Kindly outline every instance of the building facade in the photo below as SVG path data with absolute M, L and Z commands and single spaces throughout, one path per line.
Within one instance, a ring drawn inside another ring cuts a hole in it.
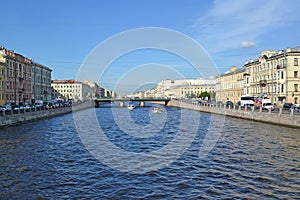
M 81 101 L 90 100 L 103 97 L 102 95 L 106 95 L 101 93 L 104 91 L 94 82 L 90 81 L 86 81 L 68 80 L 53 80 L 51 81 L 52 93 L 52 99 L 59 99 L 70 100 Z
M 4 105 L 6 102 L 6 74 L 7 66 L 6 61 L 3 55 L 2 48 L 0 50 L 0 105 Z
M 31 79 L 32 75 L 32 63 L 31 59 L 29 59 L 11 50 L 7 50 L 3 47 L 2 51 L 6 60 L 7 67 L 6 86 L 7 84 L 6 97 L 6 103 L 24 103 L 26 102 L 31 103 L 32 97 L 32 83 Z
M 47 102 L 51 101 L 51 91 L 52 93 L 51 84 L 51 74 L 52 70 L 49 68 L 45 66 L 35 62 L 32 62 L 32 89 L 33 93 L 32 96 L 33 102 L 40 101 Z
M 79 100 L 81 101 L 84 100 L 85 94 L 82 92 L 84 91 L 83 84 L 74 80 L 53 80 L 51 81 L 52 93 L 52 99 L 74 100 L 76 101 Z
M 208 83 L 208 84 L 190 85 L 181 85 L 170 88 L 165 91 L 165 95 L 170 97 L 181 98 L 198 98 L 202 92 L 207 92 L 213 97 L 215 93 L 215 84 L 213 83 Z
M 148 91 L 144 94 L 148 97 L 159 98 L 167 97 L 172 98 L 178 98 L 195 97 L 199 97 L 202 91 L 203 92 L 208 92 L 214 96 L 215 90 L 215 83 L 216 85 L 215 79 L 205 79 L 202 78 L 198 79 L 187 79 L 169 80 L 169 79 L 159 82 L 156 87 Z
M 51 69 L 38 63 L 32 61 L 31 59 L 27 58 L 20 54 L 16 53 L 12 50 L 8 50 L 2 47 L 0 48 L 2 61 L 4 61 L 6 65 L 5 78 L 5 103 L 14 103 L 18 104 L 27 102 L 28 103 L 33 103 L 37 100 L 51 101 Z M 0 88 L 1 86 L 1 80 L 0 82 Z M 1 69 L 0 73 L 2 73 Z
M 240 97 L 244 95 L 244 76 L 245 68 L 242 68 L 237 70 L 236 67 L 231 67 L 231 71 L 229 71 L 216 77 L 216 101 L 226 102 L 228 100 L 234 102 L 232 103 L 237 103 L 240 99 Z
M 87 94 L 88 98 L 92 99 L 96 99 L 102 97 L 101 94 L 102 96 L 102 91 L 99 85 L 93 81 L 79 81 L 89 86 L 89 91 L 87 91 Z
M 299 63 L 300 55 L 300 46 L 293 48 L 287 48 L 286 50 L 274 51 L 263 51 L 258 59 L 249 61 L 244 65 L 245 69 L 244 92 L 246 95 L 270 98 L 273 103 L 282 104 L 286 102 L 297 104 L 299 104 L 300 93 L 299 89 L 300 79 L 299 72 L 300 74 L 300 67 Z
M 271 99 L 271 102 L 280 105 L 286 102 L 296 104 L 300 104 L 300 90 L 299 92 L 300 78 L 299 74 L 300 70 L 299 62 L 300 56 L 300 47 L 288 48 L 286 50 L 274 51 L 273 50 L 263 51 L 258 59 L 249 61 L 240 69 L 236 70 L 234 66 L 231 71 L 220 75 L 216 78 L 216 100 L 223 102 L 227 100 L 233 101 L 235 103 L 240 100 L 241 96 L 254 96 L 260 98 L 267 98 Z

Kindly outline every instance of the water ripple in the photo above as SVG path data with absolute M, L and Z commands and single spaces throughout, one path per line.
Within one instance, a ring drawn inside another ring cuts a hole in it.
M 141 199 L 297 199 L 300 195 L 300 139 L 299 130 L 237 119 L 233 118 L 227 118 L 220 138 L 213 150 L 203 159 L 198 159 L 198 152 L 207 132 L 211 115 L 201 113 L 198 131 L 191 145 L 183 155 L 173 163 L 158 171 L 151 171 L 141 174 L 124 173 L 114 170 L 98 161 L 86 150 L 77 133 L 71 114 L 12 127 L 0 129 L 0 199 Z M 102 121 L 101 125 L 112 142 L 121 148 L 132 152 L 143 153 L 155 151 L 172 141 L 176 135 L 179 127 L 180 110 L 175 108 L 167 108 L 168 121 L 160 131 L 152 130 L 155 134 L 148 138 L 137 138 L 123 132 L 112 119 L 111 112 L 109 108 L 96 110 L 98 119 Z M 140 126 L 147 126 L 151 121 L 147 108 L 134 110 L 131 114 L 132 121 Z M 117 157 L 111 159 L 122 164 Z M 190 126 L 195 126 L 194 121 L 190 120 Z M 138 118 L 141 114 L 146 118 Z M 143 168 L 141 163 L 136 166 Z M 88 111 L 81 111 L 83 115 Z M 153 161 L 153 165 L 158 164 Z

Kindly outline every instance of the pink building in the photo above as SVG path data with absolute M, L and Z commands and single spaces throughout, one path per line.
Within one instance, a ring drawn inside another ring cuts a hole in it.
M 7 85 L 6 98 L 7 103 L 21 103 L 28 102 L 30 103 L 32 99 L 32 80 L 31 82 L 32 74 L 32 60 L 14 52 L 15 51 L 4 49 L 3 48 L 3 52 L 6 58 L 7 68 L 7 82 L 6 80 Z

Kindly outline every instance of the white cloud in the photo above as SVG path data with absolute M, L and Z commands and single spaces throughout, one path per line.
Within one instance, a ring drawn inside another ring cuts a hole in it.
M 257 44 L 254 42 L 248 41 L 244 41 L 241 43 L 241 47 L 243 48 L 247 48 L 255 46 Z
M 279 28 L 296 23 L 291 20 L 295 19 L 299 19 L 299 13 L 296 9 L 300 6 L 300 1 L 292 0 L 286 0 L 284 3 L 280 0 L 261 1 L 259 0 L 242 0 L 244 1 L 236 0 L 215 0 L 211 9 L 195 22 L 194 26 L 200 34 L 198 40 L 204 46 L 212 53 L 221 52 L 225 50 L 239 48 L 254 45 L 250 42 L 244 43 L 246 41 L 257 41 L 263 39 L 261 37 L 267 30 Z

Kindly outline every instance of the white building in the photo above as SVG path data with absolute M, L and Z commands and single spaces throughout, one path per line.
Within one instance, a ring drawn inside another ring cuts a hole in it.
M 88 85 L 82 82 L 74 80 L 53 80 L 51 81 L 52 93 L 52 98 L 55 99 L 59 98 L 60 99 L 69 100 L 73 100 L 77 101 L 78 100 L 82 101 L 90 99 L 94 96 L 93 91 L 94 93 L 93 88 L 92 88 Z
M 158 83 L 156 88 L 155 88 L 151 90 L 147 91 L 147 96 L 150 97 L 162 97 L 181 98 L 196 96 L 199 96 L 201 92 L 205 92 L 214 93 L 215 91 L 215 87 L 216 83 L 215 79 L 205 79 L 202 78 L 198 79 L 188 79 L 168 80 L 164 80 Z
M 53 80 L 51 81 L 52 93 L 52 99 L 56 99 L 58 98 L 66 100 L 81 100 L 79 101 L 90 100 L 100 98 L 113 98 L 117 95 L 114 92 L 101 87 L 96 83 L 92 81 L 87 81 L 67 80 Z
M 93 99 L 99 98 L 102 97 L 102 91 L 99 85 L 96 83 L 92 81 L 79 81 L 89 86 L 90 88 L 87 95 L 91 97 Z

